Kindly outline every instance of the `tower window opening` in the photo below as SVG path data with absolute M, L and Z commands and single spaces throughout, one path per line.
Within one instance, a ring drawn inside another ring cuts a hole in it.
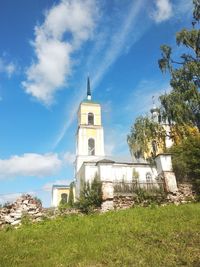
M 90 125 L 94 125 L 94 114 L 92 113 L 88 113 L 88 124 Z
M 88 154 L 91 155 L 95 155 L 95 140 L 92 138 L 91 137 L 88 141 Z

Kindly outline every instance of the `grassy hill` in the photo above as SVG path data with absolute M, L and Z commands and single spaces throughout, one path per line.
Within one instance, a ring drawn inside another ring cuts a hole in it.
M 0 267 L 7 267 L 14 266 L 35 267 L 42 266 L 49 267 L 53 266 L 57 267 L 66 266 L 146 266 L 200 266 L 200 204 L 190 204 L 179 206 L 170 206 L 155 208 L 137 208 L 98 215 L 84 216 L 70 216 L 50 221 L 46 221 L 33 225 L 26 225 L 19 229 L 6 231 L 0 231 Z

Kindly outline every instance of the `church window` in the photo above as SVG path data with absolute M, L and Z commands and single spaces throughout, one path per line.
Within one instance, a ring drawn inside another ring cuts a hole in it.
M 62 193 L 61 196 L 61 204 L 63 204 L 67 203 L 68 197 L 69 196 L 65 193 Z
M 146 188 L 147 190 L 151 190 L 153 186 L 152 180 L 152 176 L 150 172 L 147 172 L 146 175 Z
M 88 141 L 88 154 L 91 155 L 95 155 L 95 140 L 92 138 L 91 137 Z
M 150 172 L 147 172 L 146 175 L 146 182 L 148 183 L 152 183 L 152 176 Z
M 92 113 L 88 113 L 88 124 L 90 125 L 94 125 L 94 114 Z

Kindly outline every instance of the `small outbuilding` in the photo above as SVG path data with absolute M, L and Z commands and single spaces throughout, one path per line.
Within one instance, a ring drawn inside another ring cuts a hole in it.
M 68 185 L 53 185 L 52 190 L 52 206 L 54 207 L 58 207 L 58 204 L 59 206 L 61 200 L 63 200 L 63 202 L 67 203 L 69 198 L 70 186 Z

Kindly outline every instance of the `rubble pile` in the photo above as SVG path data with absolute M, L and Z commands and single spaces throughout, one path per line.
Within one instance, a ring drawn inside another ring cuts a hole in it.
M 167 199 L 169 203 L 173 203 L 177 205 L 182 203 L 187 203 L 195 200 L 195 193 L 192 189 L 192 185 L 188 183 L 178 184 L 178 191 L 175 193 L 170 193 L 167 195 Z
M 36 199 L 30 195 L 26 194 L 17 199 L 14 203 L 6 205 L 2 208 L 0 210 L 0 227 L 1 227 L 7 224 L 9 225 L 16 226 L 21 224 L 21 219 L 22 221 L 23 216 L 28 216 L 33 222 L 36 221 L 40 221 L 43 215 L 42 212 L 42 207 L 41 202 Z

